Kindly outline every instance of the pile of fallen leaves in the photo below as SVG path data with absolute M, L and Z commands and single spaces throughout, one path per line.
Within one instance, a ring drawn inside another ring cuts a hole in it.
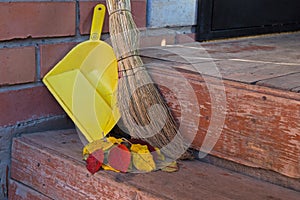
M 83 150 L 83 158 L 86 162 L 86 166 L 89 172 L 93 174 L 101 169 L 124 173 L 129 172 L 149 172 L 161 169 L 160 170 L 168 172 L 174 172 L 178 170 L 178 167 L 176 161 L 171 162 L 167 163 L 165 156 L 161 153 L 159 149 L 152 146 L 148 143 L 142 140 L 138 139 L 130 139 L 128 140 L 123 138 L 119 139 L 112 137 L 107 137 L 93 142 L 86 145 Z

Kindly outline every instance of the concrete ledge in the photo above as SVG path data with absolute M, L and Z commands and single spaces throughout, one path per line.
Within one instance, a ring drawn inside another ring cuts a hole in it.
M 191 25 L 195 25 L 196 24 L 197 16 L 197 1 L 195 0 L 186 0 L 185 2 L 173 0 L 167 0 L 169 1 L 161 0 L 148 0 L 147 3 L 147 22 L 149 27 L 163 27 Z

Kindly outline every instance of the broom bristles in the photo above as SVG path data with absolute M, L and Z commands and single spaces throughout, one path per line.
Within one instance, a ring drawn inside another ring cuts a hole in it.
M 192 155 L 186 152 L 189 146 L 184 141 L 183 136 L 179 133 L 174 119 L 169 110 L 167 105 L 147 72 L 141 59 L 138 55 L 139 41 L 139 31 L 136 26 L 132 17 L 130 5 L 130 0 L 106 0 L 109 14 L 110 32 L 112 45 L 118 60 L 120 76 L 118 90 L 118 105 L 123 123 L 126 127 L 132 137 L 144 139 L 153 146 L 157 147 L 168 157 L 172 159 L 185 158 L 190 158 Z

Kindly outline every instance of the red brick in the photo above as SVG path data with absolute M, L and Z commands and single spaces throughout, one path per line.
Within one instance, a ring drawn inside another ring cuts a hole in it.
M 41 200 L 41 199 L 45 200 L 49 200 L 51 199 L 38 192 L 16 181 L 12 180 L 10 180 L 9 191 L 9 200 L 29 200 L 27 199 L 34 200 Z
M 60 43 L 62 44 L 58 44 L 42 45 L 40 46 L 41 64 L 41 77 L 42 77 L 59 62 L 77 43 Z
M 105 1 L 101 0 L 99 1 L 81 1 L 79 2 L 80 14 L 80 33 L 83 34 L 89 34 L 91 25 L 92 15 L 93 9 L 95 5 L 99 3 L 106 4 Z M 137 27 L 141 28 L 146 27 L 146 0 L 133 0 L 131 1 L 132 5 L 132 12 L 134 20 L 137 25 Z M 108 12 L 106 12 L 105 23 L 104 21 L 103 33 L 108 32 L 109 29 L 108 22 L 109 21 Z
M 133 18 L 137 26 L 137 27 L 141 28 L 145 28 L 146 26 L 146 20 L 147 10 L 146 12 L 147 6 L 147 1 L 145 0 L 132 0 L 131 6 Z
M 24 83 L 33 82 L 35 81 L 36 73 L 35 47 L 21 47 L 19 48 L 8 48 L 0 49 L 0 85 L 8 85 Z
M 42 37 L 49 37 L 64 36 L 75 35 L 75 23 L 76 19 L 75 10 L 75 2 L 2 2 L 0 5 L 0 28 L 0 40 L 7 40 L 17 38 L 26 38 L 31 37 L 35 38 Z
M 33 120 L 49 116 L 61 115 L 65 113 L 63 111 L 58 104 L 52 96 L 44 86 L 37 86 L 29 88 L 17 90 L 5 91 L 0 93 L 0 127 L 3 126 L 14 125 L 19 122 Z

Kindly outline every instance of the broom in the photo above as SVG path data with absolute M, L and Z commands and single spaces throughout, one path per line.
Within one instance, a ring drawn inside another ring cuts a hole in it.
M 131 136 L 135 138 L 141 138 L 151 144 L 152 146 L 157 147 L 171 160 L 175 160 L 179 158 L 184 159 L 189 159 L 193 156 L 187 151 L 189 144 L 185 143 L 183 137 L 179 132 L 173 117 L 168 108 L 165 102 L 148 73 L 139 55 L 138 49 L 139 47 L 139 32 L 132 18 L 130 0 L 106 0 L 109 14 L 110 33 L 112 45 L 118 60 L 119 72 L 120 76 L 118 90 L 118 105 L 121 115 L 122 121 Z

